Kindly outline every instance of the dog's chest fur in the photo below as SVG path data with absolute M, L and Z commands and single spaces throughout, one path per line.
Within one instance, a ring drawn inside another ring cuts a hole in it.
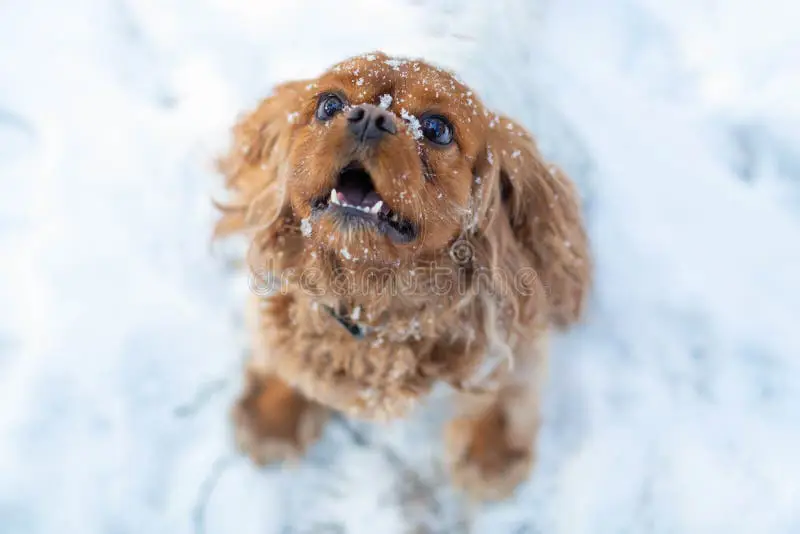
M 433 314 L 423 311 L 418 316 L 394 317 L 386 324 L 369 323 L 364 316 L 364 337 L 355 336 L 327 309 L 305 294 L 274 295 L 258 302 L 257 309 L 260 355 L 265 367 L 302 391 L 306 396 L 344 412 L 366 418 L 387 418 L 403 415 L 439 381 L 456 384 L 467 379 L 478 366 L 485 349 L 484 339 L 467 339 L 467 333 L 473 330 L 463 323 L 444 328 L 441 320 L 433 322 Z M 352 311 L 347 315 L 352 319 Z

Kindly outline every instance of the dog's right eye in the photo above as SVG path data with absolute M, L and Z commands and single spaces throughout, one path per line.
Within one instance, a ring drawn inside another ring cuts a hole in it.
M 453 128 L 450 122 L 444 117 L 437 115 L 431 115 L 423 118 L 421 122 L 421 129 L 424 136 L 435 144 L 442 145 L 449 145 L 453 140 Z
M 330 120 L 336 114 L 344 109 L 344 104 L 341 98 L 334 94 L 327 93 L 321 96 L 318 103 L 316 114 L 317 119 L 324 121 Z

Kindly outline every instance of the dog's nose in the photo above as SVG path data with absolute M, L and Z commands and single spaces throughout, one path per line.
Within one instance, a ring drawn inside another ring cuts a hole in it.
M 396 134 L 396 127 L 392 115 L 385 109 L 369 104 L 363 104 L 351 108 L 347 115 L 348 125 L 351 132 L 358 140 L 366 142 L 378 140 L 386 134 Z

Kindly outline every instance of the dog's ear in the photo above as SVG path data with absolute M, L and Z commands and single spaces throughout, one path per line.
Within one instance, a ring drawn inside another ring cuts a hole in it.
M 292 215 L 285 186 L 291 170 L 286 159 L 291 142 L 295 115 L 290 111 L 301 109 L 307 81 L 297 81 L 277 85 L 272 95 L 261 101 L 255 109 L 243 115 L 233 129 L 233 141 L 228 153 L 218 161 L 218 168 L 225 178 L 225 185 L 231 194 L 231 201 L 226 204 L 217 204 L 223 215 L 215 226 L 214 236 L 219 237 L 250 230 L 257 231 L 263 244 L 279 235 L 281 225 Z
M 480 217 L 485 223 L 486 240 L 493 240 L 494 255 L 505 267 L 508 275 L 514 276 L 520 269 L 533 268 L 538 279 L 537 288 L 544 289 L 552 323 L 562 327 L 578 320 L 585 306 L 591 282 L 591 260 L 577 190 L 568 177 L 558 168 L 545 162 L 530 134 L 517 123 L 503 116 L 492 121 L 485 156 L 484 173 L 489 179 L 487 185 L 490 189 L 483 196 L 485 200 Z

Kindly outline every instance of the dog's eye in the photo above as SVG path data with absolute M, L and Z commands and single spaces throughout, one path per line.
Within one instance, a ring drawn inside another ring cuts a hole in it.
M 344 104 L 341 98 L 334 94 L 329 93 L 321 96 L 319 100 L 316 115 L 317 119 L 324 121 L 330 120 L 330 119 L 344 108 Z
M 421 123 L 421 129 L 424 136 L 429 140 L 437 144 L 444 145 L 450 144 L 453 140 L 453 127 L 447 119 L 441 116 L 435 115 L 424 117 Z

